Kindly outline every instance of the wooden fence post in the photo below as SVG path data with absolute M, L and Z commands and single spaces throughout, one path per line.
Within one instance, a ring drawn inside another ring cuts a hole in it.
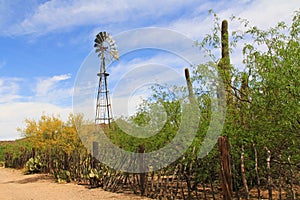
M 143 196 L 145 193 L 146 180 L 145 165 L 144 157 L 145 151 L 145 146 L 143 145 L 139 145 L 138 148 L 139 158 L 138 163 L 139 161 L 139 165 L 140 175 L 139 173 L 140 185 L 141 195 Z
M 32 157 L 35 158 L 36 154 L 35 148 L 32 148 Z
M 63 151 L 64 163 L 64 167 L 63 165 L 64 170 L 69 170 L 69 157 L 67 152 Z
M 221 169 L 220 174 L 220 181 L 222 189 L 223 195 L 223 199 L 226 200 L 231 200 L 232 198 L 232 177 L 230 163 L 229 146 L 228 137 L 226 136 L 220 136 L 218 139 L 218 144 L 220 156 L 220 165 Z

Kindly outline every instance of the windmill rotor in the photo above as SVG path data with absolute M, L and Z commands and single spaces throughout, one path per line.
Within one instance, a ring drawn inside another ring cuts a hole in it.
M 96 53 L 98 53 L 98 57 L 102 57 L 104 53 L 105 52 L 110 54 L 115 60 L 119 60 L 119 54 L 117 48 L 117 44 L 116 46 L 115 42 L 109 33 L 105 32 L 99 32 L 96 37 L 94 41 L 95 42 L 94 46 L 96 49 Z M 107 44 L 107 46 L 104 45 Z

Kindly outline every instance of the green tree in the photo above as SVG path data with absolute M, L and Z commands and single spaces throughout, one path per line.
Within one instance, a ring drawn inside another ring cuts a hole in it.
M 250 118 L 251 134 L 255 136 L 255 143 L 263 145 L 267 145 L 272 148 L 273 152 L 288 154 L 299 154 L 300 106 L 300 74 L 299 70 L 300 62 L 300 12 L 297 11 L 290 26 L 283 22 L 278 23 L 277 26 L 273 27 L 268 30 L 261 30 L 256 27 L 252 27 L 245 33 L 251 36 L 253 41 L 251 44 L 246 44 L 243 51 L 245 58 L 244 62 L 248 70 L 249 87 L 251 91 L 249 98 L 250 102 L 249 110 L 250 112 Z
M 239 155 L 241 146 L 250 146 L 255 143 L 261 150 L 259 156 L 264 158 L 265 152 L 264 147 L 268 147 L 271 151 L 275 159 L 287 159 L 287 156 L 292 156 L 295 162 L 299 162 L 299 155 L 300 101 L 300 74 L 299 70 L 300 54 L 299 38 L 300 32 L 300 12 L 296 11 L 291 25 L 281 22 L 267 30 L 262 30 L 255 26 L 251 27 L 249 21 L 232 16 L 231 20 L 239 20 L 245 31 L 236 30 L 225 34 L 225 39 L 229 38 L 229 46 L 230 52 L 234 52 L 237 44 L 244 44 L 242 53 L 244 66 L 239 66 L 239 68 L 243 67 L 245 71 L 240 71 L 233 62 L 228 68 L 229 58 L 224 59 L 224 52 L 219 56 L 213 52 L 225 46 L 221 37 L 221 22 L 217 15 L 211 11 L 214 15 L 215 21 L 212 33 L 207 35 L 201 42 L 197 42 L 198 46 L 206 51 L 211 58 L 211 62 L 195 67 L 193 80 L 199 83 L 205 82 L 205 77 L 200 72 L 199 68 L 214 66 L 219 66 L 219 73 L 222 77 L 224 81 L 226 92 L 232 94 L 232 100 L 227 98 L 227 108 L 226 122 L 223 130 L 224 134 L 228 135 L 233 146 L 233 151 Z M 249 151 L 244 154 L 249 156 L 253 153 Z

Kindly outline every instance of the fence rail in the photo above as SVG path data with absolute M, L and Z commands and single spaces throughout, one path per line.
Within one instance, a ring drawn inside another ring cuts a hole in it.
M 41 170 L 43 173 L 52 173 L 57 178 L 65 179 L 68 181 L 74 181 L 80 184 L 85 184 L 89 185 L 93 188 L 100 187 L 107 191 L 132 193 L 145 196 L 156 199 L 225 199 L 230 197 L 224 192 L 224 184 L 233 199 L 299 199 L 300 193 L 299 166 L 292 164 L 290 160 L 279 160 L 272 157 L 272 153 L 267 148 L 258 150 L 254 146 L 252 147 L 253 155 L 249 156 L 244 154 L 246 147 L 241 148 L 239 156 L 228 153 L 227 157 L 225 156 L 228 169 L 226 169 L 227 176 L 224 176 L 224 159 L 220 145 L 218 150 L 210 155 L 201 159 L 194 156 L 183 156 L 178 160 L 167 167 L 157 171 L 137 174 L 121 172 L 110 168 L 101 163 L 97 160 L 88 152 L 84 152 L 74 151 L 68 154 L 57 149 L 23 151 L 22 155 L 18 158 L 13 158 L 7 153 L 5 167 L 23 168 L 30 157 L 39 156 L 43 164 Z M 132 165 L 138 167 L 142 164 L 137 160 L 132 160 Z

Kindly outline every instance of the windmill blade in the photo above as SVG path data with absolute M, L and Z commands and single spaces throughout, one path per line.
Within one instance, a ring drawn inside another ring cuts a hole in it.
M 109 40 L 108 42 L 110 46 L 114 46 L 115 45 L 115 41 L 113 40 Z
M 110 51 L 111 56 L 115 59 L 118 60 L 119 60 L 119 56 L 118 51 Z
M 98 34 L 95 39 L 95 43 L 101 44 L 102 42 L 103 44 L 103 40 L 101 35 L 99 34 Z
M 105 32 L 101 32 L 97 34 L 95 41 L 95 43 L 101 44 L 102 43 L 106 40 L 107 36 L 107 33 Z
M 101 40 L 101 42 L 105 41 L 106 37 L 107 37 L 107 33 L 105 32 L 100 32 L 100 37 L 99 37 Z
M 107 32 L 103 31 L 105 32 L 100 32 L 101 37 L 105 39 L 105 38 L 109 37 L 108 36 Z
M 100 49 L 96 49 L 95 52 L 97 53 L 101 53 L 103 51 Z
M 101 46 L 101 44 L 95 43 L 94 46 L 96 48 L 100 48 Z

